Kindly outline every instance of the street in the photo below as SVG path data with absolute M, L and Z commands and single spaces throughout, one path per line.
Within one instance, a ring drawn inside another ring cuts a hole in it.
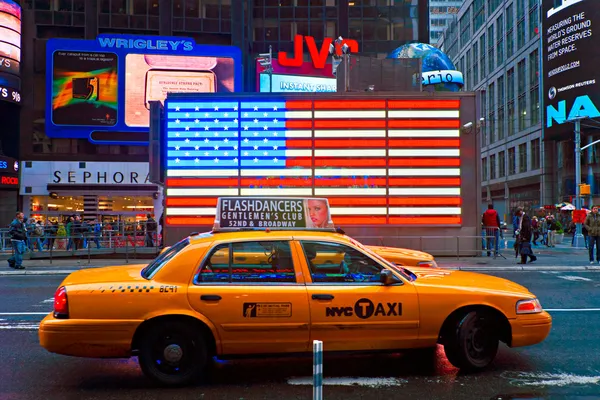
M 434 359 L 424 358 L 422 353 L 379 355 L 324 355 L 324 399 L 374 399 L 383 398 L 442 399 L 598 399 L 600 394 L 600 298 L 597 294 L 600 286 L 600 271 L 534 271 L 529 272 L 494 272 L 490 274 L 513 280 L 527 287 L 536 294 L 554 319 L 552 332 L 544 342 L 536 346 L 514 349 L 502 345 L 496 360 L 490 368 L 479 374 L 462 374 L 448 363 L 440 346 Z M 72 358 L 48 353 L 38 345 L 37 324 L 52 307 L 52 295 L 65 275 L 13 275 L 0 277 L 0 291 L 3 295 L 0 317 L 0 399 L 156 399 L 310 399 L 312 394 L 312 362 L 310 358 L 275 359 L 216 362 L 207 381 L 194 387 L 175 389 L 157 388 L 142 375 L 135 358 L 127 360 L 104 360 Z

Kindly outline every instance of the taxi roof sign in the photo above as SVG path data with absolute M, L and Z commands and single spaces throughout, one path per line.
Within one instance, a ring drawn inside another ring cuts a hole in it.
M 335 230 L 331 217 L 329 203 L 326 198 L 256 197 L 219 197 L 217 205 L 217 210 L 214 222 L 213 231 L 259 230 L 326 230 L 331 231 Z

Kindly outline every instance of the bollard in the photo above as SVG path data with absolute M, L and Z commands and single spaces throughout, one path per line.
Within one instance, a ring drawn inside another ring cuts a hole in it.
M 314 340 L 313 343 L 313 400 L 322 400 L 323 398 L 323 341 Z

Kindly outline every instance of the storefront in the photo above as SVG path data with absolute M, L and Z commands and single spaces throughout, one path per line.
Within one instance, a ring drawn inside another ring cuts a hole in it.
M 5 227 L 14 219 L 15 213 L 18 209 L 19 181 L 19 165 L 18 161 L 12 158 L 3 156 L 0 155 L 0 226 Z
M 20 192 L 23 197 L 23 202 L 26 215 L 43 221 L 49 220 L 62 222 L 66 217 L 78 214 L 87 220 L 98 220 L 106 223 L 144 221 L 148 213 L 159 219 L 162 213 L 162 189 L 148 181 L 148 163 L 75 162 L 22 161 L 22 183 Z

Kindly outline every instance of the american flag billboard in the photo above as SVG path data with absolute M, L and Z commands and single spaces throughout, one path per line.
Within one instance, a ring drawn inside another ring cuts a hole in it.
M 220 96 L 169 97 L 165 104 L 165 222 L 167 226 L 192 226 L 213 225 L 218 196 L 312 196 L 328 198 L 334 223 L 343 225 L 462 226 L 459 99 L 423 99 L 360 97 L 342 97 L 283 95 L 278 97 L 260 95 L 244 96 L 235 94 L 226 97 Z

